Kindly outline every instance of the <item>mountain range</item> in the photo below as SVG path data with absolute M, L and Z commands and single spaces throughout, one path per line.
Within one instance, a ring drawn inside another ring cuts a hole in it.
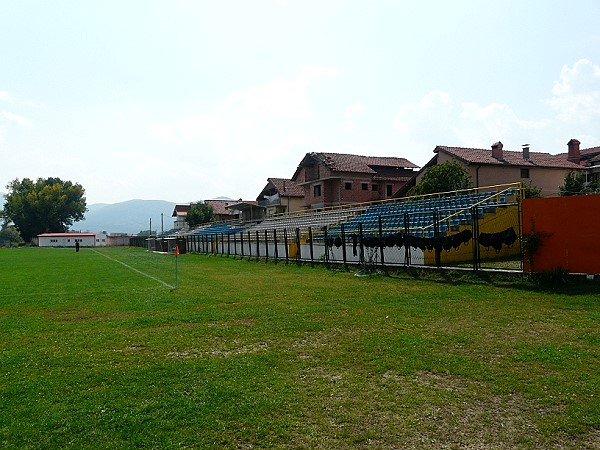
M 160 232 L 172 229 L 174 220 L 172 214 L 176 203 L 160 200 L 143 200 L 135 199 L 113 204 L 104 204 L 100 203 L 88 205 L 88 210 L 85 214 L 85 219 L 74 223 L 71 228 L 77 231 L 88 231 L 92 232 L 103 231 L 110 233 L 119 233 L 137 234 L 141 231 L 151 230 Z
M 134 199 L 113 204 L 99 203 L 87 205 L 88 210 L 85 214 L 84 220 L 76 222 L 71 226 L 72 231 L 89 232 L 97 232 L 137 234 L 150 229 L 155 232 L 167 231 L 173 228 L 174 220 L 172 216 L 176 203 L 162 200 L 148 200 Z M 0 211 L 4 203 L 5 194 L 0 192 Z M 232 200 L 227 197 L 217 197 L 216 200 Z M 189 202 L 181 204 L 189 204 Z

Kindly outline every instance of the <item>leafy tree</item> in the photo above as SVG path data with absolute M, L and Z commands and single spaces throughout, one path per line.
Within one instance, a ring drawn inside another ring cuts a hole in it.
M 10 225 L 11 226 L 4 226 L 0 231 L 0 246 L 5 245 L 11 246 L 15 244 L 21 244 L 23 241 L 19 232 L 14 226 Z
M 10 193 L 6 195 L 3 214 L 4 220 L 13 223 L 25 241 L 29 241 L 39 234 L 47 232 L 67 232 L 74 221 L 82 220 L 86 211 L 86 200 L 84 196 L 85 192 L 81 185 L 68 181 L 64 181 L 59 178 L 38 178 L 35 182 L 25 177 L 22 181 L 15 179 L 6 186 Z
M 541 198 L 542 196 L 542 189 L 534 185 L 533 185 L 530 180 L 529 185 L 525 186 L 525 190 L 524 194 L 525 198 Z
M 193 227 L 213 221 L 215 217 L 214 211 L 211 206 L 203 202 L 200 202 L 193 204 L 187 213 L 185 221 L 191 226 L 189 227 Z
M 409 192 L 409 195 L 423 195 L 471 188 L 472 185 L 467 168 L 461 163 L 453 161 L 447 161 L 447 162 L 433 166 L 426 170 L 418 184 Z
M 565 176 L 563 185 L 559 187 L 560 196 L 584 195 L 591 194 L 600 193 L 600 183 L 598 179 L 594 179 L 590 182 L 586 184 L 586 175 L 582 172 L 571 171 Z

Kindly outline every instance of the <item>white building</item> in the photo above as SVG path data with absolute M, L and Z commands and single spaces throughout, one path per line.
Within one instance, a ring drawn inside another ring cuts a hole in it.
M 37 236 L 38 240 L 38 245 L 41 247 L 75 247 L 77 242 L 78 242 L 81 247 L 86 247 L 103 246 L 107 245 L 107 235 L 103 233 L 45 233 Z

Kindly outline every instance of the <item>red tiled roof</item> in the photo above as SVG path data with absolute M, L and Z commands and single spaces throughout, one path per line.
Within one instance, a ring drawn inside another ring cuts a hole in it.
M 238 210 L 247 209 L 250 207 L 258 207 L 258 201 L 252 201 L 246 200 L 246 201 L 239 199 L 241 200 L 235 201 L 231 201 L 227 206 L 228 210 Z
M 501 166 L 542 167 L 570 169 L 582 169 L 582 166 L 566 160 L 566 154 L 552 155 L 548 153 L 530 152 L 529 159 L 523 159 L 523 152 L 502 150 L 502 159 L 493 158 L 491 149 L 464 148 L 458 147 L 437 146 L 434 151 L 437 152 L 441 151 L 457 158 L 467 163 L 472 164 L 494 165 Z
M 580 152 L 582 161 L 583 159 L 587 164 L 592 164 L 600 162 L 600 146 L 596 147 L 594 147 L 586 149 L 582 149 Z
M 418 168 L 418 166 L 404 158 L 394 157 L 385 157 L 365 156 L 348 154 L 330 153 L 312 153 L 311 156 L 326 165 L 330 170 L 340 172 L 377 173 L 371 166 L 380 166 L 400 168 Z
M 292 197 L 304 197 L 304 191 L 301 187 L 297 185 L 295 181 L 289 179 L 275 178 L 268 178 L 268 182 L 271 183 L 280 195 Z
M 39 237 L 91 237 L 91 236 L 95 237 L 97 235 L 94 233 L 70 233 L 67 232 L 63 233 L 45 233 L 37 235 Z
M 233 200 L 205 200 L 204 203 L 210 206 L 213 210 L 215 214 L 220 215 L 230 215 L 231 211 L 225 207 L 238 202 Z
M 392 181 L 405 182 L 409 181 L 412 177 L 408 176 L 375 176 L 374 175 L 373 180 L 378 181 Z M 415 174 L 417 173 L 416 171 Z
M 176 217 L 178 215 L 177 213 L 187 213 L 191 207 L 191 205 L 175 205 L 174 212 L 173 210 L 172 217 Z

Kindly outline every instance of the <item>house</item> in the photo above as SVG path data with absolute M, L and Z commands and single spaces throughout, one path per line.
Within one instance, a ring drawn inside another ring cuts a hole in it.
M 177 204 L 174 208 L 172 215 L 175 219 L 173 228 L 177 230 L 188 230 L 189 226 L 185 219 L 186 219 L 187 213 L 190 210 L 191 206 L 190 204 L 186 205 L 182 204 Z
M 588 181 L 596 180 L 600 178 L 600 146 L 580 150 L 578 157 L 576 149 L 580 147 L 580 142 L 573 138 L 570 142 L 571 146 L 573 146 L 575 150 L 571 156 L 573 161 L 586 168 L 586 173 Z M 569 153 L 561 155 L 564 157 L 569 157 Z
M 375 201 L 390 198 L 412 177 L 417 166 L 404 158 L 394 157 L 380 157 L 330 153 L 316 153 L 312 152 L 305 155 L 291 179 L 304 190 L 304 207 L 317 209 L 330 206 Z
M 271 217 L 278 214 L 293 212 L 304 208 L 304 189 L 297 185 L 296 182 L 290 179 L 276 178 L 267 178 L 267 184 L 256 199 L 259 207 L 264 208 L 264 217 Z
M 548 153 L 530 151 L 530 145 L 524 145 L 521 151 L 511 151 L 505 150 L 502 142 L 495 142 L 490 149 L 437 146 L 434 150 L 435 155 L 395 196 L 400 197 L 406 194 L 410 188 L 418 184 L 424 172 L 431 166 L 451 161 L 456 161 L 462 163 L 466 166 L 474 187 L 491 186 L 518 182 L 522 182 L 526 187 L 530 186 L 540 188 L 542 196 L 558 196 L 559 188 L 563 184 L 565 176 L 570 172 L 586 170 L 586 166 L 581 164 L 582 159 L 578 141 L 572 138 L 567 145 L 569 149 L 567 153 L 553 155 Z M 595 160 L 590 155 L 590 161 Z
M 212 200 L 205 200 L 204 203 L 212 208 L 215 215 L 215 220 L 220 222 L 225 221 L 229 221 L 235 219 L 235 216 L 233 215 L 231 210 L 226 207 L 230 205 L 237 202 L 235 200 L 227 199 L 216 199 Z
M 265 209 L 263 207 L 259 206 L 258 201 L 245 201 L 240 199 L 237 201 L 233 201 L 228 205 L 226 207 L 230 212 L 233 218 L 245 222 L 258 222 L 264 218 L 264 213 Z
M 63 233 L 44 233 L 37 236 L 38 244 L 39 247 L 75 247 L 77 242 L 82 247 L 88 247 L 103 246 L 107 245 L 107 235 L 103 233 L 76 233 L 67 232 Z

